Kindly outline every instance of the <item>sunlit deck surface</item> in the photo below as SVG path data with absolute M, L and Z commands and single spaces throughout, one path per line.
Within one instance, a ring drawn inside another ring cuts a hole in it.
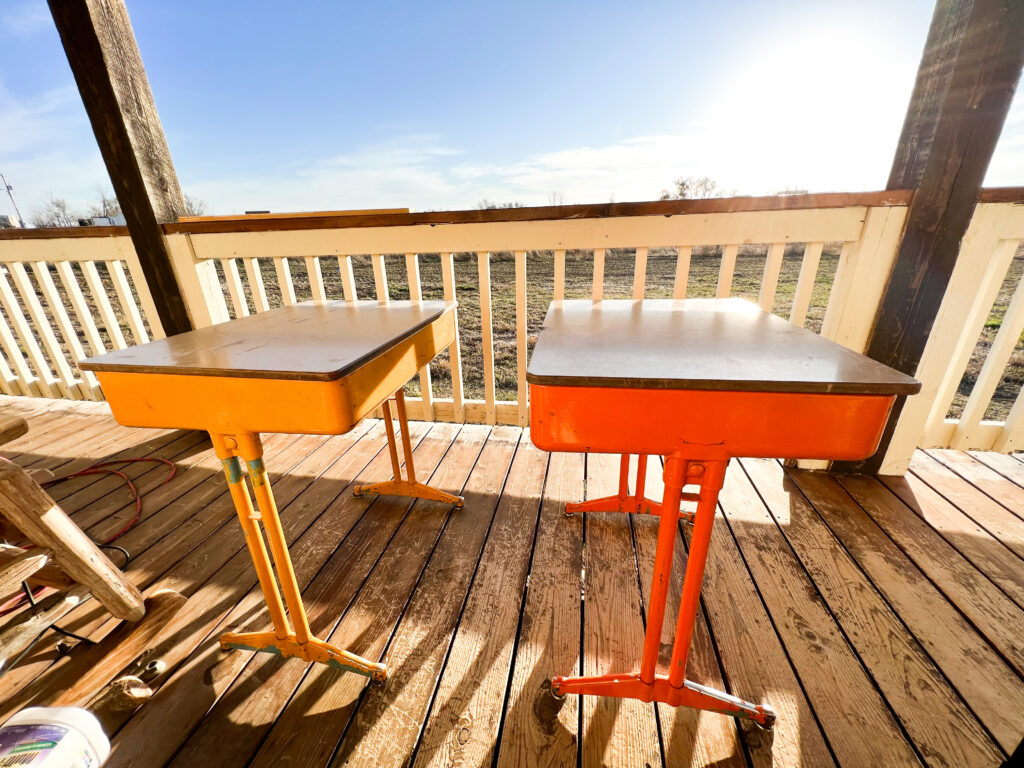
M 657 519 L 622 515 L 564 516 L 564 502 L 616 492 L 617 457 L 544 454 L 517 428 L 413 423 L 417 471 L 441 488 L 466 494 L 466 509 L 398 499 L 355 499 L 352 483 L 387 479 L 389 464 L 381 422 L 370 420 L 343 437 L 267 436 L 265 452 L 315 634 L 390 666 L 391 678 L 384 686 L 368 686 L 365 678 L 264 655 L 221 651 L 215 639 L 227 628 L 261 629 L 269 625 L 219 465 L 201 433 L 127 429 L 114 424 L 104 404 L 2 398 L 0 409 L 27 417 L 31 432 L 0 451 L 21 465 L 62 475 L 106 456 L 171 458 L 179 474 L 165 485 L 166 466 L 136 463 L 127 469 L 146 496 L 142 522 L 117 541 L 133 555 L 128 572 L 142 589 L 175 588 L 189 597 L 174 634 L 157 652 L 169 665 L 155 696 L 117 730 L 110 766 L 389 766 L 592 765 L 655 766 L 998 765 L 1024 736 L 1024 463 L 1011 456 L 943 451 L 919 452 L 905 480 L 847 479 L 792 470 L 770 460 L 735 462 L 722 495 L 689 677 L 756 702 L 769 701 L 779 714 L 772 742 L 724 717 L 630 701 L 569 698 L 556 722 L 539 723 L 533 703 L 543 680 L 554 674 L 632 671 L 639 661 Z M 119 479 L 92 475 L 51 487 L 52 495 L 95 540 L 120 530 L 135 512 Z M 43 703 L 78 673 L 75 654 L 57 661 L 51 633 L 29 658 L 0 681 L 3 716 L 29 702 Z M 91 602 L 63 624 L 98 637 L 114 626 Z M 682 571 L 678 566 L 672 593 L 678 598 Z M 652 476 L 648 495 L 660 493 Z

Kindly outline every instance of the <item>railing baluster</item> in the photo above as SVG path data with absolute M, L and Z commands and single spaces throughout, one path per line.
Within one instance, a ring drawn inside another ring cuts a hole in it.
M 716 297 L 721 298 L 728 298 L 731 294 L 732 286 L 738 248 L 738 244 L 731 244 L 724 247 L 720 268 L 716 292 Z
M 36 383 L 44 397 L 53 398 L 57 396 L 54 386 L 66 396 L 69 396 L 58 383 L 49 367 L 20 307 L 8 280 L 6 269 L 0 269 L 0 300 L 18 336 L 21 346 L 27 351 L 29 359 L 36 370 L 37 376 Z
M 147 343 L 149 339 L 145 326 L 131 291 L 122 263 L 118 260 L 104 261 L 111 277 L 116 294 L 127 319 L 136 343 Z
M 107 350 L 94 320 L 92 313 L 79 284 L 71 263 L 66 261 L 56 262 L 57 272 L 66 291 L 76 318 L 83 329 L 90 349 L 93 355 L 101 355 Z
M 800 326 L 804 325 L 811 298 L 823 247 L 823 242 L 806 244 L 790 316 L 790 322 Z
M 517 410 L 519 426 L 528 426 L 529 422 L 528 407 L 528 394 L 526 376 L 527 356 L 527 262 L 525 250 L 515 251 L 515 272 L 516 328 L 517 376 Z
M 769 245 L 759 295 L 759 305 L 765 312 L 772 312 L 785 249 L 785 243 L 777 243 Z
M 245 257 L 243 261 L 252 297 L 255 312 L 263 312 L 269 310 L 269 305 L 262 273 L 257 257 Z
M 686 299 L 688 275 L 690 264 L 691 253 L 692 249 L 691 246 L 679 246 L 677 250 L 677 257 L 673 295 L 673 299 Z
M 454 343 L 449 347 L 449 365 L 451 376 L 454 413 L 454 421 L 462 423 L 465 419 L 465 415 L 463 389 L 461 351 L 458 323 L 456 322 Z M 444 300 L 450 302 L 456 301 L 456 286 L 454 268 L 454 253 L 441 253 L 441 264 Z
M 287 257 L 280 257 L 272 259 L 277 277 L 280 294 L 284 305 L 293 305 L 297 302 L 290 270 L 289 261 Z
M 69 349 L 74 359 L 70 362 L 76 363 L 87 356 L 84 349 L 57 290 L 48 266 L 45 262 L 32 262 L 32 268 Z M 100 399 L 98 379 L 91 371 L 82 371 L 84 382 L 79 384 L 84 395 L 91 399 Z
M 148 322 L 151 334 L 154 339 L 163 339 L 165 335 L 159 315 L 149 287 L 134 249 L 130 249 L 130 255 L 126 256 L 124 260 L 136 291 L 143 316 Z
M 997 333 L 966 403 L 952 437 L 950 448 L 964 450 L 972 448 L 986 450 L 991 447 L 976 442 L 976 434 L 981 421 L 1018 342 L 1024 332 L 1024 279 L 1021 279 L 1006 310 Z M 1006 427 L 1010 426 L 1008 418 Z
M 4 357 L 0 354 L 0 390 L 3 394 L 16 396 L 23 394 L 20 382 L 17 376 L 12 371 Z
M 373 254 L 371 257 L 372 262 L 376 296 L 379 303 L 387 303 L 389 300 L 386 266 L 383 254 Z
M 79 382 L 66 357 L 53 331 L 52 325 L 39 300 L 23 262 L 9 263 L 10 270 L 15 287 L 29 313 L 31 319 L 50 361 L 44 360 L 43 364 L 56 371 L 58 388 L 65 397 L 72 399 L 80 399 L 84 396 L 79 386 Z M 27 332 L 31 335 L 32 329 L 28 327 Z
M 490 281 L 490 252 L 478 252 L 479 299 L 481 318 L 481 333 L 483 352 L 483 376 L 485 396 L 485 405 L 486 423 L 495 425 L 496 419 L 495 392 L 491 298 Z
M 343 293 L 344 299 L 349 302 L 354 302 L 358 300 L 351 258 L 349 255 L 342 255 L 337 257 L 339 270 L 341 277 Z
M 123 349 L 127 346 L 120 327 L 95 263 L 90 261 L 82 263 L 83 274 L 90 292 L 92 295 L 114 349 Z
M 564 300 L 565 296 L 565 265 L 566 249 L 557 249 L 554 253 L 554 291 L 553 300 L 558 301 Z
M 314 256 L 306 256 L 304 259 L 310 284 L 312 299 L 316 301 L 326 301 L 326 297 L 322 275 L 318 257 Z
M 594 302 L 603 300 L 604 278 L 605 254 L 605 248 L 594 249 L 594 260 L 592 286 L 592 299 Z
M 416 304 L 420 303 L 422 298 L 421 284 L 418 257 L 417 253 L 406 253 L 405 257 L 408 283 L 411 301 Z M 421 416 L 424 420 L 433 421 L 434 417 L 432 382 L 428 363 L 420 369 L 419 376 L 423 411 Z
M 41 384 L 29 367 L 18 343 L 14 337 L 7 320 L 0 316 L 0 344 L 14 369 L 17 384 L 22 394 L 30 397 L 47 396 L 42 390 Z
M 635 255 L 634 276 L 632 296 L 633 300 L 644 300 L 646 282 L 646 278 L 648 254 L 648 247 L 637 247 Z
M 245 294 L 244 288 L 241 282 L 236 260 L 232 258 L 230 259 L 222 259 L 221 262 L 223 268 L 231 302 L 236 318 L 245 317 L 249 315 L 249 309 Z

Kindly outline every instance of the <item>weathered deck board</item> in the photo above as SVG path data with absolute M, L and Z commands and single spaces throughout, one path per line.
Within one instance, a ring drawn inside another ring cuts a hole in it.
M 585 516 L 583 659 L 583 675 L 601 675 L 636 671 L 642 654 L 644 639 L 644 623 L 641 613 L 641 597 L 629 516 L 611 513 Z M 662 759 L 654 704 L 637 701 L 588 696 L 583 698 L 581 733 L 583 766 L 624 766 L 657 765 Z M 587 496 L 592 499 L 616 494 L 618 489 L 619 456 L 591 453 L 587 458 Z
M 490 765 L 493 760 L 520 614 L 520 602 L 509 598 L 524 592 L 549 456 L 532 445 L 525 431 L 519 445 L 459 625 L 413 765 L 451 768 Z
M 917 454 L 912 477 L 901 483 L 786 470 L 770 460 L 734 463 L 713 537 L 688 678 L 776 708 L 779 718 L 772 740 L 743 733 L 732 719 L 644 703 L 568 699 L 556 720 L 540 723 L 533 706 L 544 679 L 553 675 L 636 668 L 658 520 L 617 514 L 565 518 L 563 505 L 584 495 L 584 457 L 543 454 L 519 429 L 412 424 L 418 470 L 438 485 L 467 493 L 466 510 L 407 500 L 353 498 L 352 483 L 383 479 L 390 469 L 379 421 L 339 438 L 267 436 L 267 460 L 313 629 L 320 636 L 388 662 L 394 672 L 388 686 L 368 688 L 365 679 L 262 655 L 220 651 L 216 637 L 227 628 L 259 629 L 269 624 L 217 462 L 202 434 L 114 428 L 103 403 L 49 403 L 0 397 L 0 408 L 29 420 L 30 433 L 3 448 L 19 462 L 59 472 L 113 456 L 168 458 L 180 474 L 165 485 L 165 465 L 126 465 L 146 497 L 142 522 L 120 540 L 136 555 L 128 574 L 148 591 L 172 586 L 189 598 L 158 654 L 170 663 L 153 699 L 115 731 L 111 766 L 374 765 L 461 766 L 602 764 L 688 766 L 960 765 L 997 766 L 1024 736 L 1024 610 L 1011 599 L 1024 489 L 1024 462 L 990 453 L 935 452 Z M 0 683 L 0 717 L 27 703 L 46 703 L 81 674 L 79 656 L 56 660 L 49 638 Z M 53 487 L 63 506 L 94 538 L 116 532 L 135 511 L 119 480 L 95 475 Z M 667 659 L 685 564 L 688 525 L 679 534 L 662 651 Z M 588 496 L 615 492 L 618 459 L 590 456 L 587 465 Z M 117 625 L 89 603 L 65 622 L 100 638 Z M 650 461 L 647 495 L 660 495 L 658 464 Z
M 949 766 L 984 766 L 999 762 L 999 750 L 961 698 L 886 602 L 795 487 L 786 480 L 781 466 L 773 460 L 742 460 L 748 481 L 757 488 L 783 536 L 794 551 L 837 622 L 926 762 Z
M 831 532 L 859 565 L 980 719 L 996 737 L 1003 748 L 1011 752 L 1021 737 L 1019 712 L 1024 712 L 1024 680 L 987 642 L 921 571 L 860 508 L 851 505 L 851 499 L 833 478 L 824 473 L 791 471 L 790 475 L 824 520 Z
M 983 573 L 1020 607 L 1024 607 L 1024 563 L 1001 542 L 939 492 L 911 473 L 904 478 L 884 478 L 883 483 L 979 570 Z
M 800 560 L 790 548 L 763 503 L 756 496 L 738 463 L 733 461 L 720 497 L 720 504 L 746 564 L 750 571 L 839 762 L 853 763 L 859 760 L 878 765 L 916 765 L 918 760 L 888 706 L 803 569 Z

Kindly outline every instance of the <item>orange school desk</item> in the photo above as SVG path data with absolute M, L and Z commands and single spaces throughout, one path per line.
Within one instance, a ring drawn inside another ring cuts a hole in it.
M 660 514 L 654 571 L 639 672 L 551 680 L 545 711 L 556 711 L 568 693 L 616 696 L 692 707 L 749 719 L 768 729 L 776 716 L 766 705 L 756 705 L 684 678 L 718 497 L 730 457 L 755 457 L 856 460 L 874 453 L 896 396 L 917 393 L 919 382 L 739 299 L 641 300 L 552 302 L 527 371 L 531 401 L 531 437 L 542 450 L 622 453 L 618 496 L 567 505 L 566 514 L 592 511 Z M 677 525 L 680 518 L 694 523 L 668 675 L 656 673 Z M 643 498 L 647 456 L 664 455 L 664 497 L 660 502 Z M 628 493 L 629 455 L 639 454 L 635 496 Z M 682 499 L 698 502 L 693 519 L 679 508 Z
M 385 667 L 312 638 L 262 456 L 260 433 L 342 434 L 383 404 L 394 480 L 356 488 L 354 493 L 382 493 L 446 501 L 462 506 L 462 499 L 415 481 L 402 386 L 455 339 L 455 302 L 430 301 L 418 303 L 333 302 L 297 304 L 81 361 L 80 368 L 95 371 L 117 421 L 126 426 L 207 430 L 220 459 L 274 627 L 272 632 L 221 635 L 220 642 L 224 648 L 259 650 L 326 664 L 382 680 L 388 675 Z M 402 479 L 389 401 L 395 399 L 405 455 L 406 478 Z M 239 459 L 245 462 L 257 504 L 253 507 Z

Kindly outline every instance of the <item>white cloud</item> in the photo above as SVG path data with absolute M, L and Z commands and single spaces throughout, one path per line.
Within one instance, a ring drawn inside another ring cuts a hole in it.
M 52 17 L 44 0 L 26 0 L 7 8 L 0 17 L 0 24 L 7 31 L 20 37 L 29 37 L 42 30 L 53 26 Z
M 59 88 L 25 99 L 18 99 L 0 80 L 0 167 L 15 190 L 23 217 L 30 219 L 32 213 L 50 194 L 67 199 L 73 207 L 84 207 L 95 198 L 97 186 L 109 187 L 106 171 L 76 89 L 72 87 Z M 5 194 L 0 199 L 0 212 L 7 213 L 11 205 Z

